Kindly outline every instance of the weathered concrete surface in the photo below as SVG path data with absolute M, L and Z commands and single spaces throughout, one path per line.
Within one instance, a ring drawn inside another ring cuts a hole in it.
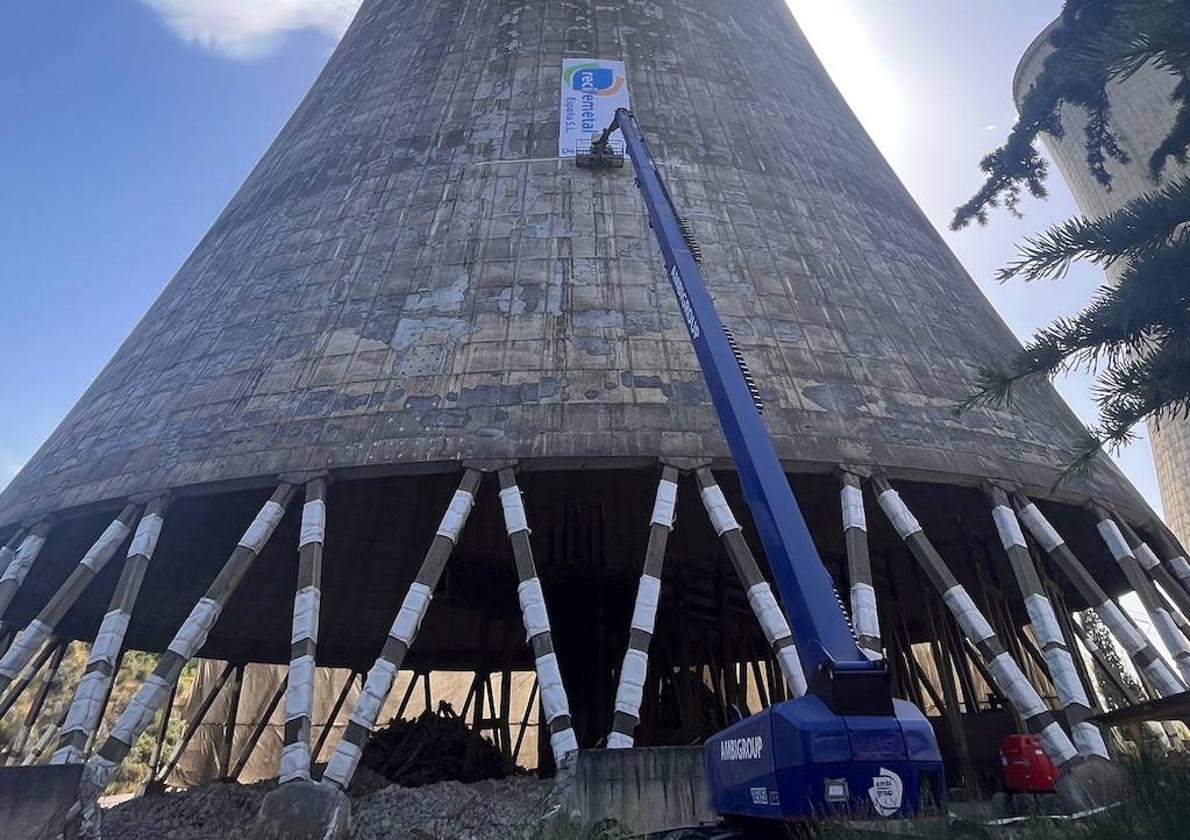
M 717 820 L 710 804 L 702 746 L 689 747 L 663 747 L 608 750 L 581 750 L 563 785 L 564 791 L 559 798 L 560 814 L 588 826 L 613 818 L 637 835 L 696 825 Z
M 78 805 L 82 765 L 0 768 L 0 836 L 7 840 L 70 840 L 78 836 L 80 811 Z
M 722 456 L 727 452 L 629 172 L 595 176 L 556 159 L 561 57 L 621 58 L 627 63 L 631 95 L 671 188 L 701 241 L 709 284 L 761 387 L 776 448 L 790 466 L 846 462 L 1051 485 L 1081 427 L 1049 386 L 1023 387 L 1013 406 L 952 417 L 978 367 L 1013 354 L 1017 344 L 864 134 L 780 0 L 368 0 L 312 91 L 206 237 L 85 395 L 0 499 L 0 522 L 139 492 L 324 467 L 347 468 L 484 458 Z M 1097 478 L 1097 493 L 1133 509 L 1144 505 L 1114 470 Z

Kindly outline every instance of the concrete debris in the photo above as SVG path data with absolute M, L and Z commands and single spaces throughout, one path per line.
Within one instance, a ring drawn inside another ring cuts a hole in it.
M 231 840 L 237 836 L 233 831 L 250 825 L 256 816 L 261 799 L 275 784 L 263 783 L 249 786 L 227 783 L 215 783 L 186 791 L 148 795 L 127 801 L 104 813 L 102 817 L 101 829 L 104 840 Z
M 507 775 L 501 751 L 467 725 L 448 703 L 442 702 L 437 712 L 426 712 L 414 720 L 395 718 L 387 725 L 373 733 L 364 750 L 360 765 L 384 777 L 388 783 L 414 787 L 446 781 L 476 782 L 482 779 L 500 779 Z
M 412 788 L 390 785 L 352 800 L 353 840 L 517 840 L 534 836 L 553 782 L 524 776 L 465 784 L 452 781 Z M 217 783 L 187 791 L 147 796 L 124 802 L 102 815 L 104 840 L 241 840 L 255 818 L 261 800 L 274 786 L 273 782 L 247 786 Z
M 416 788 L 404 788 L 394 785 L 353 802 L 353 840 L 508 840 L 520 840 L 534 836 L 553 783 L 529 777 L 510 777 L 503 780 L 485 780 L 470 784 L 447 782 Z

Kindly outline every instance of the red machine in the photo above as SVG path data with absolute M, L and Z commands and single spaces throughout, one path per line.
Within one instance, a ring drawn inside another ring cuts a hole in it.
M 1038 739 L 1033 735 L 1007 735 L 1002 741 L 1000 752 L 1004 787 L 1009 793 L 1054 793 L 1059 770 L 1044 752 Z

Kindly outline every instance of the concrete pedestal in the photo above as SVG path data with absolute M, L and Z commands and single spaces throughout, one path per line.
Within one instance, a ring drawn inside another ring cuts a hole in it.
M 79 837 L 80 827 L 79 791 L 83 769 L 82 765 L 12 767 L 0 769 L 0 835 L 6 840 L 72 840 Z
M 593 824 L 612 818 L 636 835 L 715 822 L 716 817 L 710 805 L 702 746 L 694 747 L 667 747 L 579 751 L 569 772 L 573 776 L 563 782 L 565 789 L 560 797 L 560 813 L 584 824 Z

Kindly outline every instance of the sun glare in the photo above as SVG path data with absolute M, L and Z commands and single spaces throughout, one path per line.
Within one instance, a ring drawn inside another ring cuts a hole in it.
M 833 80 L 876 144 L 895 167 L 904 144 L 905 118 L 902 93 L 893 76 L 884 66 L 870 35 L 855 11 L 856 4 L 850 0 L 787 0 L 800 26 Z

